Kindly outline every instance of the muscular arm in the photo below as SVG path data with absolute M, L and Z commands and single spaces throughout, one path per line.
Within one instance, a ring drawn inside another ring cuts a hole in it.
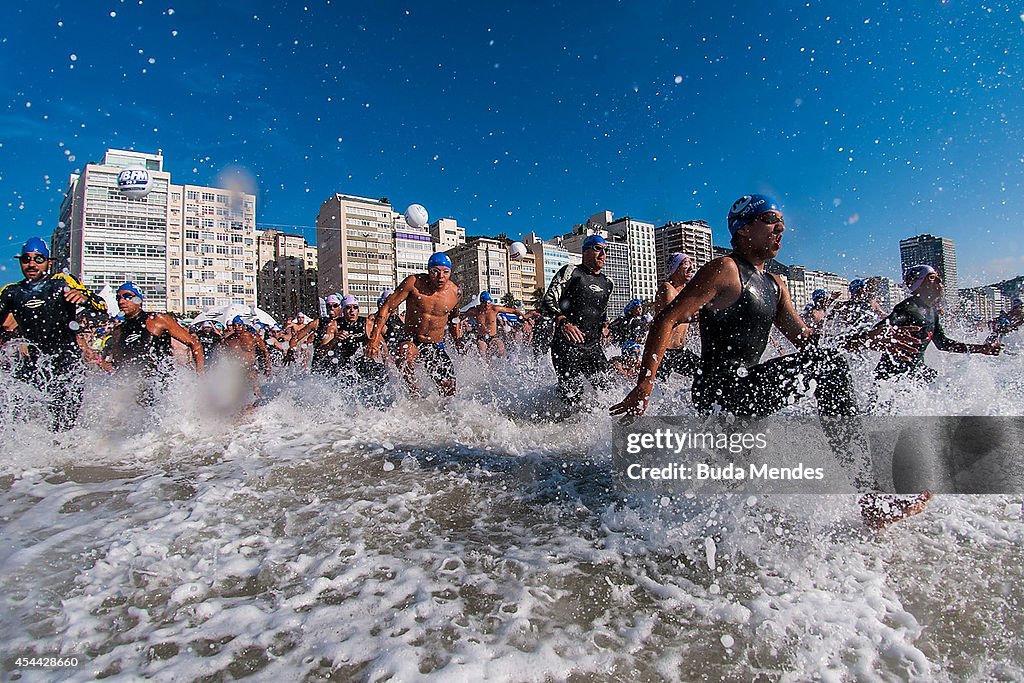
M 379 355 L 386 323 L 392 311 L 396 310 L 408 297 L 414 289 L 416 279 L 415 275 L 409 275 L 401 284 L 385 301 L 378 311 L 377 318 L 370 336 L 370 340 L 366 347 L 365 354 L 369 357 L 375 357 Z
M 165 333 L 186 346 L 191 350 L 198 374 L 204 374 L 204 357 L 202 345 L 197 338 L 185 329 L 170 315 L 162 313 L 154 316 L 146 322 L 147 329 L 155 336 Z
M 990 355 L 998 355 L 1002 348 L 998 343 L 976 344 L 963 343 L 949 338 L 946 334 L 936 315 L 935 330 L 932 340 L 939 350 L 947 352 L 968 354 L 975 353 Z
M 780 289 L 780 297 L 774 323 L 788 340 L 798 348 L 802 348 L 815 338 L 814 332 L 804 322 L 793 305 L 788 289 L 777 274 L 772 275 Z
M 623 401 L 611 408 L 611 415 L 642 414 L 646 408 L 647 399 L 652 390 L 658 369 L 671 339 L 674 325 L 691 320 L 701 308 L 710 303 L 716 298 L 730 277 L 736 278 L 735 266 L 730 267 L 719 260 L 710 263 L 699 271 L 684 291 L 677 296 L 667 308 L 655 316 L 646 341 L 636 386 Z
M 310 334 L 318 328 L 319 324 L 319 320 L 313 320 L 295 331 L 290 340 L 289 345 L 289 349 L 294 348 L 302 343 L 306 338 Z

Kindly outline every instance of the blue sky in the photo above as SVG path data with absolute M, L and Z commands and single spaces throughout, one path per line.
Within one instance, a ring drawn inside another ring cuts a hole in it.
M 225 169 L 244 168 L 255 177 L 260 224 L 312 226 L 321 201 L 336 191 L 424 204 L 433 218 L 450 215 L 475 234 L 561 233 L 600 209 L 653 222 L 702 218 L 714 226 L 716 243 L 727 243 L 724 215 L 739 194 L 762 191 L 781 199 L 789 225 L 780 260 L 853 275 L 898 275 L 898 239 L 926 231 L 956 240 L 962 285 L 989 282 L 1024 273 L 1024 93 L 1022 51 L 1024 5 L 926 1 L 912 3 L 608 2 L 517 3 L 506 8 L 466 2 L 341 2 L 222 3 L 132 2 L 5 3 L 0 10 L 0 228 L 11 243 L 52 232 L 68 175 L 113 147 L 163 152 L 173 181 L 212 184 Z M 13 261 L 0 281 L 18 277 Z

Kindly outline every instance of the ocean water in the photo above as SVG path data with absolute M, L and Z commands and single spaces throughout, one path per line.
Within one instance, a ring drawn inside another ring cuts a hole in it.
M 269 382 L 261 406 L 234 416 L 215 388 L 186 375 L 177 377 L 152 410 L 135 404 L 133 387 L 94 376 L 78 428 L 58 436 L 48 432 L 38 395 L 5 379 L 0 384 L 0 641 L 4 642 L 3 678 L 14 680 L 192 680 L 483 681 L 751 680 L 774 681 L 1020 680 L 1024 675 L 1024 592 L 1022 495 L 939 495 L 924 513 L 878 533 L 861 526 L 855 496 L 719 496 L 623 504 L 612 486 L 609 406 L 626 394 L 624 385 L 593 397 L 593 411 L 572 417 L 551 417 L 560 407 L 550 366 L 523 359 L 489 368 L 470 358 L 457 358 L 460 387 L 455 399 L 410 399 L 401 392 L 385 410 L 369 395 L 298 374 L 284 373 Z M 931 354 L 941 379 L 927 391 L 879 391 L 889 412 L 928 415 L 1020 415 L 1024 389 L 1020 345 L 1009 339 L 1010 354 L 997 358 Z M 674 377 L 654 394 L 650 414 L 691 414 L 686 382 Z M 77 668 L 17 668 L 14 659 L 35 656 L 77 656 Z M 871 358 L 854 362 L 859 394 L 868 399 Z M 813 403 L 801 402 L 792 411 L 813 411 Z

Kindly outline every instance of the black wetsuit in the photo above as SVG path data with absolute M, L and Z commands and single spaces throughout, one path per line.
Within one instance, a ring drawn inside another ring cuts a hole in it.
M 556 273 L 542 301 L 543 312 L 557 319 L 551 344 L 552 361 L 558 377 L 560 394 L 568 405 L 577 402 L 584 392 L 583 379 L 587 379 L 598 388 L 604 388 L 609 383 L 609 364 L 601 346 L 601 340 L 608 302 L 614 285 L 607 276 L 590 272 L 582 266 L 567 265 Z M 582 343 L 574 343 L 565 338 L 560 327 L 570 322 L 580 329 L 586 340 Z
M 129 368 L 141 370 L 150 375 L 165 378 L 169 372 L 172 355 L 171 335 L 167 333 L 155 337 L 147 328 L 146 323 L 156 314 L 143 311 L 137 315 L 124 321 L 113 333 L 106 347 L 106 354 L 116 369 Z
M 324 318 L 318 326 L 314 337 L 315 347 L 312 365 L 312 370 L 318 374 L 337 375 L 344 371 L 355 371 L 362 378 L 384 378 L 383 366 L 365 357 L 361 352 L 369 340 L 366 334 L 366 318 L 360 317 L 353 321 L 348 321 L 342 318 L 335 319 L 337 330 L 332 340 L 325 345 L 321 345 L 327 325 L 331 322 L 331 318 Z M 347 337 L 341 334 L 347 332 Z
M 60 273 L 35 281 L 24 280 L 5 286 L 0 292 L 0 324 L 12 313 L 17 323 L 20 336 L 28 342 L 27 355 L 22 357 L 16 369 L 16 377 L 32 384 L 49 396 L 48 407 L 53 418 L 52 427 L 56 430 L 68 429 L 75 424 L 82 400 L 82 383 L 84 367 L 81 361 L 81 353 L 76 340 L 78 325 L 76 321 L 76 304 L 68 303 L 64 296 L 66 287 L 86 293 L 85 308 L 100 312 L 107 311 L 103 300 L 66 274 Z
M 641 343 L 643 343 L 648 331 L 650 324 L 643 315 L 627 315 L 610 322 L 609 327 L 613 341 L 620 344 L 631 341 Z
M 404 323 L 399 314 L 395 313 L 388 317 L 383 334 L 383 339 L 392 353 L 394 353 L 400 345 L 411 340 L 412 338 L 405 329 Z
M 858 410 L 847 363 L 837 351 L 810 344 L 795 354 L 759 362 L 765 350 L 781 299 L 780 285 L 771 274 L 757 269 L 738 255 L 730 254 L 738 269 L 742 290 L 737 302 L 719 311 L 702 310 L 700 330 L 702 346 L 701 367 L 694 379 L 692 393 L 694 404 L 703 413 L 710 413 L 716 405 L 737 416 L 764 417 L 776 413 L 788 404 L 792 398 L 806 394 L 813 385 L 826 435 L 837 458 L 853 470 L 856 485 L 862 489 L 877 489 L 857 414 Z M 825 420 L 833 417 L 852 418 L 840 420 Z
M 534 322 L 531 334 L 531 346 L 535 357 L 548 353 L 552 342 L 555 325 L 554 319 L 547 314 L 541 314 Z
M 916 341 L 912 343 L 917 352 L 911 359 L 902 359 L 891 354 L 884 354 L 876 367 L 876 379 L 885 379 L 904 374 L 928 381 L 933 380 L 937 373 L 923 362 L 929 342 L 934 342 L 937 348 L 943 351 L 960 352 L 969 352 L 970 346 L 946 337 L 940 321 L 937 307 L 927 304 L 919 297 L 915 295 L 899 303 L 884 323 L 899 326 L 915 326 L 921 328 L 913 335 Z

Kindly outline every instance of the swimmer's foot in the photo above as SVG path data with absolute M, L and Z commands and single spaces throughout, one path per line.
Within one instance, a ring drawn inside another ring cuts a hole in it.
M 866 526 L 873 529 L 881 529 L 907 517 L 917 514 L 923 511 L 932 496 L 931 492 L 927 491 L 911 498 L 896 495 L 876 493 L 869 493 L 862 496 L 859 502 L 862 518 Z

